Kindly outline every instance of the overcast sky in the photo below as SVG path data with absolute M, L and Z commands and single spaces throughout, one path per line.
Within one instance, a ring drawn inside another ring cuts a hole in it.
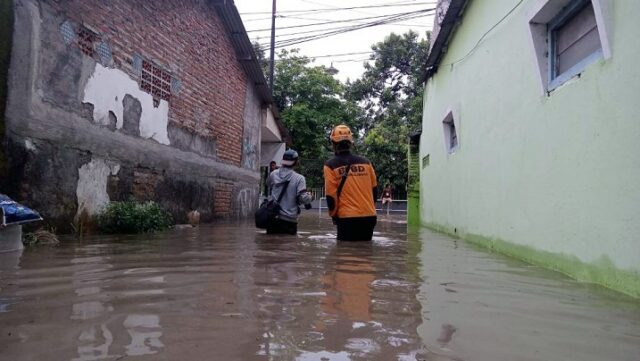
M 396 14 L 401 14 L 434 8 L 436 0 L 277 0 L 276 41 L 280 41 L 322 34 L 329 31 L 339 30 L 343 27 L 383 20 L 387 17 Z M 383 40 L 390 32 L 403 33 L 411 29 L 419 33 L 423 38 L 426 31 L 431 29 L 433 21 L 433 12 L 414 14 L 415 18 L 391 24 L 374 26 L 324 38 L 283 47 L 288 49 L 299 48 L 302 54 L 311 57 L 316 57 L 316 63 L 328 66 L 332 64 L 340 72 L 335 76 L 342 80 L 359 78 L 363 71 L 362 62 L 368 58 L 372 44 Z M 234 0 L 251 40 L 257 40 L 265 46 L 269 46 L 270 38 L 272 0 Z M 369 7 L 346 10 L 336 9 L 348 7 Z M 362 54 L 338 55 L 336 54 L 360 53 Z M 319 25 L 307 26 L 316 23 L 327 23 Z

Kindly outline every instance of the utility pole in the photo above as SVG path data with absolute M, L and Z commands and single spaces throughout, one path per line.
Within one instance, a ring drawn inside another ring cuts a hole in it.
M 273 0 L 272 7 L 272 13 L 271 36 L 270 56 L 269 79 L 269 87 L 272 94 L 273 94 L 274 84 L 274 73 L 275 51 L 275 31 L 276 9 L 276 0 Z

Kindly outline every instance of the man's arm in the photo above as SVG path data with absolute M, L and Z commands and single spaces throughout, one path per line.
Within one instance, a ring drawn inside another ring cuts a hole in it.
M 298 204 L 303 204 L 305 207 L 305 209 L 311 209 L 310 204 L 313 200 L 313 197 L 311 193 L 307 191 L 306 186 L 306 180 L 304 176 L 300 176 L 300 180 L 297 184 L 297 200 Z
M 327 205 L 329 209 L 329 215 L 332 217 L 336 216 L 337 212 L 336 195 L 339 182 L 335 175 L 334 171 L 325 165 L 323 171 L 325 182 L 325 194 L 327 201 Z
M 273 186 L 273 171 L 272 171 L 267 178 L 267 179 L 266 183 L 268 188 L 271 189 Z

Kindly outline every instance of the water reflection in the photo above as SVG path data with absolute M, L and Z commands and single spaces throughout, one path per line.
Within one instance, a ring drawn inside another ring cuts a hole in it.
M 262 346 L 257 355 L 279 360 L 389 360 L 415 355 L 420 346 L 416 331 L 417 326 L 420 322 L 419 311 L 420 306 L 416 298 L 418 287 L 410 281 L 416 277 L 417 269 L 409 269 L 408 265 L 416 265 L 415 254 L 409 256 L 405 233 L 399 232 L 393 233 L 394 229 L 392 224 L 375 235 L 373 242 L 335 242 L 335 235 L 314 232 L 286 240 L 267 237 L 260 239 L 258 244 L 266 258 L 256 257 L 256 282 L 262 281 L 265 285 L 264 291 L 258 293 L 258 301 L 264 314 L 265 326 Z
M 94 245 L 89 245 L 76 250 L 76 257 L 69 260 L 73 270 L 72 279 L 77 302 L 73 304 L 70 319 L 80 323 L 82 330 L 78 336 L 77 355 L 76 361 L 86 361 L 110 358 L 123 357 L 120 353 L 130 356 L 137 356 L 157 353 L 164 346 L 160 339 L 162 335 L 159 316 L 152 314 L 128 314 L 122 323 L 123 328 L 129 336 L 131 342 L 122 350 L 118 347 L 112 348 L 114 341 L 113 332 L 122 333 L 121 328 L 114 324 L 110 315 L 117 310 L 112 304 L 115 296 L 121 299 L 131 297 L 161 294 L 165 291 L 156 287 L 165 282 L 165 277 L 152 275 L 159 271 L 151 267 L 135 267 L 118 270 L 111 262 L 111 257 L 100 255 L 104 248 Z M 128 277 L 128 281 L 131 285 L 135 285 L 133 290 L 119 290 L 114 280 L 121 277 Z
M 425 347 L 422 355 L 425 359 L 490 361 L 499 360 L 530 360 L 534 361 L 553 360 L 622 360 L 637 361 L 640 354 L 640 306 L 638 302 L 606 289 L 576 282 L 558 273 L 542 269 L 505 257 L 487 252 L 462 242 L 453 242 L 450 238 L 422 229 L 410 236 L 423 242 L 421 257 L 425 280 L 418 295 L 424 305 L 423 312 L 424 323 L 418 328 Z
M 0 279 L 4 278 L 6 279 L 14 272 L 19 269 L 20 261 L 23 253 L 23 249 L 10 252 L 0 252 Z M 0 286 L 5 288 L 5 292 L 0 292 L 0 313 L 6 313 L 11 311 L 11 305 L 17 302 L 16 297 L 7 297 L 2 295 L 3 293 L 7 294 L 12 293 L 11 291 L 15 289 L 15 284 L 9 283 L 4 284 L 0 284 Z
M 125 347 L 127 355 L 134 356 L 157 353 L 157 349 L 164 347 L 163 343 L 159 340 L 162 335 L 159 316 L 155 315 L 128 315 L 123 324 L 131 338 L 131 343 Z
M 381 218 L 372 243 L 336 243 L 330 218 L 302 217 L 299 237 L 266 235 L 249 224 L 221 224 L 154 235 L 86 238 L 81 242 L 67 240 L 59 247 L 30 250 L 0 266 L 0 359 L 5 360 L 90 360 L 113 359 L 168 360 L 467 360 L 637 360 L 640 341 L 640 304 L 617 294 L 577 283 L 557 274 L 499 257 L 424 230 L 408 232 L 399 220 Z
M 324 325 L 336 324 L 338 320 L 350 321 L 371 321 L 370 307 L 371 303 L 371 286 L 375 279 L 374 268 L 372 261 L 373 245 L 369 243 L 339 242 L 327 259 L 332 260 L 333 270 L 328 270 L 326 274 L 322 276 L 322 282 L 327 295 L 321 299 L 322 310 L 327 317 L 324 321 Z

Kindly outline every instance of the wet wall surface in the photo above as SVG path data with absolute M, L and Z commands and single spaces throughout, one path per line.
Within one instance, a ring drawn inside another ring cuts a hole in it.
M 580 284 L 558 274 L 495 255 L 424 229 L 407 230 L 401 217 L 381 217 L 372 243 L 336 243 L 330 220 L 310 213 L 302 217 L 299 236 L 268 236 L 248 223 L 221 224 L 144 236 L 101 236 L 69 241 L 56 248 L 36 248 L 17 254 L 0 254 L 0 360 L 612 360 L 640 360 L 640 302 L 599 287 Z

